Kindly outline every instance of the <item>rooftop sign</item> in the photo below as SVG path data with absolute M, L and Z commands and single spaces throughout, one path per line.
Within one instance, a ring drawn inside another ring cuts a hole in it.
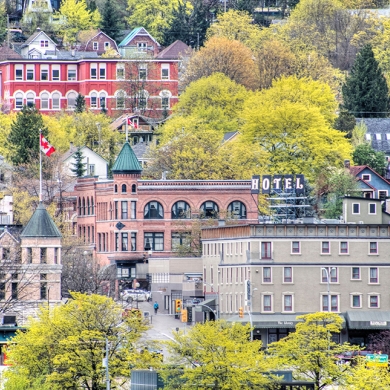
M 295 175 L 290 174 L 286 175 L 264 175 L 261 177 L 258 175 L 252 176 L 251 189 L 251 194 L 259 194 L 261 190 L 261 194 L 270 194 L 271 191 L 280 192 L 300 194 L 304 194 L 304 175 L 299 174 Z

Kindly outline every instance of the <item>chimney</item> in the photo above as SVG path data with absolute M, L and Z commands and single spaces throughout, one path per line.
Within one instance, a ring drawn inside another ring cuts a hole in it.
M 71 51 L 71 56 L 74 57 L 75 57 L 75 51 L 73 48 Z
M 40 27 L 37 27 L 36 30 L 38 32 L 42 31 L 41 30 Z
M 349 169 L 350 169 L 350 160 L 346 159 L 345 161 L 344 159 L 344 168 Z

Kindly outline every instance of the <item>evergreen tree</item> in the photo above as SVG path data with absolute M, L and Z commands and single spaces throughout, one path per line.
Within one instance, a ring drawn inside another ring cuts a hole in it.
M 365 144 L 358 145 L 353 152 L 352 156 L 353 160 L 356 165 L 366 165 L 373 169 L 379 174 L 383 176 L 385 172 L 385 169 L 387 164 L 384 152 L 378 152 L 374 150 L 370 144 L 364 143 Z
M 366 45 L 358 54 L 349 76 L 342 88 L 344 107 L 356 117 L 387 117 L 389 110 L 389 96 L 387 84 L 384 76 L 374 56 L 374 54 L 370 45 Z
M 5 2 L 1 2 L 0 5 L 0 45 L 4 42 L 7 36 L 7 16 L 6 11 Z
M 118 39 L 120 35 L 120 31 L 122 27 L 120 23 L 120 18 L 114 3 L 110 0 L 106 0 L 102 11 L 102 15 L 101 30 L 114 40 Z
M 84 157 L 80 148 L 78 148 L 78 150 L 74 153 L 73 157 L 74 156 L 75 163 L 72 163 L 72 166 L 75 168 L 71 168 L 71 170 L 78 178 L 83 177 L 86 171 L 85 164 L 83 163 L 83 159 Z
M 86 107 L 85 98 L 82 94 L 78 94 L 75 101 L 75 108 L 74 112 L 76 113 L 80 113 L 84 112 Z
M 41 129 L 44 136 L 47 136 L 47 129 L 44 125 L 41 115 L 35 106 L 29 107 L 25 105 L 17 115 L 11 126 L 11 130 L 6 142 L 6 147 L 9 152 L 9 160 L 15 165 L 26 164 L 37 159 L 38 159 L 40 150 L 40 139 L 39 135 Z
M 351 138 L 352 136 L 352 132 L 356 125 L 356 120 L 354 116 L 352 114 L 345 110 L 341 110 L 338 117 L 336 119 L 333 127 L 337 130 L 342 131 L 346 133 L 345 136 L 347 138 Z

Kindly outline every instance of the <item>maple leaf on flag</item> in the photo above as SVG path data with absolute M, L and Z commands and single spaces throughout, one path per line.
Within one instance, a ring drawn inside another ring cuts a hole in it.
M 40 134 L 40 147 L 43 152 L 49 157 L 51 157 L 49 156 L 57 150 L 47 141 L 43 135 L 44 134 Z

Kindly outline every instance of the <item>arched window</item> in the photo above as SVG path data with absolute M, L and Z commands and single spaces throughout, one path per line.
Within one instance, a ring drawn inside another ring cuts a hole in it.
M 81 198 L 78 198 L 78 215 L 82 215 L 82 205 Z
M 86 206 L 85 202 L 85 198 L 83 198 L 82 207 L 82 215 L 85 215 L 86 212 L 85 207 Z
M 74 109 L 75 107 L 77 95 L 75 92 L 69 92 L 67 96 L 67 108 L 70 109 Z
M 55 92 L 55 93 L 52 94 L 52 109 L 58 109 L 62 108 L 60 106 L 60 96 L 61 98 L 60 94 Z
M 131 187 L 131 191 L 132 193 L 136 193 L 136 184 L 133 184 Z
M 172 210 L 172 219 L 188 219 L 191 217 L 190 212 L 190 207 L 188 203 L 184 201 L 178 201 L 173 205 Z
M 41 100 L 40 108 L 43 109 L 49 109 L 49 94 L 45 92 L 43 93 L 42 93 L 40 98 Z
M 91 92 L 90 95 L 90 107 L 93 108 L 97 108 L 97 93 L 93 92 Z
M 229 216 L 232 218 L 241 219 L 246 219 L 247 216 L 246 207 L 242 202 L 238 201 L 234 201 L 229 204 L 228 209 Z
M 146 109 L 147 107 L 147 101 L 149 97 L 149 93 L 145 90 L 143 90 L 138 93 L 138 108 L 141 109 Z
M 112 220 L 113 218 L 112 219 L 113 213 L 113 207 L 112 202 L 110 202 L 109 211 L 109 219 Z
M 207 201 L 203 203 L 200 208 L 202 212 L 201 214 L 201 218 L 217 218 L 218 216 L 219 209 L 217 204 L 215 202 L 211 201 Z
M 99 95 L 99 100 L 100 108 L 105 109 L 106 107 L 106 94 L 105 92 L 101 92 Z
M 91 197 L 91 213 L 93 216 L 95 212 L 94 209 L 94 199 L 95 198 Z
M 160 92 L 159 95 L 161 98 L 161 108 L 167 110 L 170 108 L 170 98 L 172 97 L 172 93 L 168 90 L 164 90 Z
M 15 109 L 22 109 L 23 107 L 23 93 L 19 92 L 15 94 Z
M 119 109 L 124 109 L 125 107 L 125 99 L 126 95 L 124 91 L 120 90 L 116 92 L 116 108 Z
M 90 200 L 88 196 L 87 199 L 87 215 L 90 215 Z
M 118 187 L 116 183 L 114 186 L 114 193 L 117 193 L 118 191 Z
M 34 106 L 35 102 L 35 94 L 33 92 L 29 92 L 28 94 L 27 92 L 26 99 L 26 104 L 29 108 L 30 107 Z
M 151 201 L 145 206 L 144 211 L 144 218 L 147 219 L 162 219 L 164 218 L 164 214 L 162 205 L 159 202 L 155 201 Z
M 127 188 L 126 184 L 122 184 L 121 188 L 121 192 L 124 193 L 126 193 L 127 192 Z

